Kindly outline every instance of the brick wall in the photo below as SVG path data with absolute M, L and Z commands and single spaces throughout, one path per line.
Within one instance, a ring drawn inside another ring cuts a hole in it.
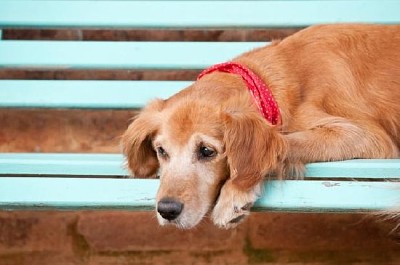
M 99 211 L 101 212 L 0 212 L 0 264 L 6 265 L 25 264 L 33 265 L 54 264 L 80 264 L 84 265 L 113 264 L 271 264 L 400 264 L 400 246 L 389 233 L 390 224 L 378 223 L 372 218 L 361 215 L 352 214 L 254 213 L 245 223 L 235 230 L 221 230 L 216 228 L 206 220 L 193 230 L 187 231 L 178 230 L 173 227 L 159 227 L 153 212 Z

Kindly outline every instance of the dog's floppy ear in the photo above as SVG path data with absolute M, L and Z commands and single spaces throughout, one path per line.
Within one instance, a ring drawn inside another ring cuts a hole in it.
M 287 145 L 282 135 L 278 133 L 276 128 L 268 123 L 256 110 L 247 110 L 243 111 L 234 111 L 226 114 L 224 118 L 225 126 L 226 127 L 224 136 L 225 148 L 232 182 L 240 189 L 245 190 L 252 188 L 261 181 L 266 174 L 274 172 L 280 168 L 283 160 L 286 156 Z
M 158 99 L 150 103 L 139 115 L 138 114 L 123 135 L 121 141 L 123 152 L 127 159 L 128 167 L 135 177 L 140 177 L 147 178 L 156 177 L 156 175 L 159 165 L 156 154 L 152 146 L 152 139 L 158 129 L 159 123 L 159 112 L 161 111 L 164 101 Z

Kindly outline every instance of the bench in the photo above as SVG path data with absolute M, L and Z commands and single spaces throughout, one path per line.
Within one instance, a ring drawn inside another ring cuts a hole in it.
M 36 29 L 132 29 L 160 30 L 183 29 L 238 29 L 293 28 L 322 23 L 355 22 L 394 24 L 400 23 L 400 2 L 384 0 L 350 1 L 181 1 L 0 1 L 0 30 L 13 28 Z M 10 153 L 0 153 L 0 210 L 43 209 L 65 210 L 86 209 L 114 209 L 147 210 L 154 208 L 158 179 L 128 179 L 121 154 L 55 153 Z M 110 41 L 14 40 L 0 38 L 0 69 L 52 69 L 163 70 L 189 69 L 198 71 L 215 63 L 227 61 L 234 56 L 255 47 L 262 46 L 264 42 L 204 42 Z M 265 211 L 273 210 L 282 211 L 358 212 L 387 210 L 399 202 L 400 159 L 372 159 L 308 164 L 306 180 L 269 181 L 265 183 L 265 195 L 255 204 L 254 210 Z M 153 97 L 166 98 L 188 85 L 192 81 L 108 80 L 23 80 L 1 79 L 0 84 L 0 107 L 12 111 L 22 108 L 41 109 L 140 109 Z

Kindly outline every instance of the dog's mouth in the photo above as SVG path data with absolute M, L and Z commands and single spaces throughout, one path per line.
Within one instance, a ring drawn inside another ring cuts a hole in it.
M 190 229 L 194 227 L 200 222 L 202 218 L 199 218 L 199 220 L 194 220 L 190 221 L 185 218 L 184 215 L 177 217 L 176 219 L 170 220 L 164 218 L 158 213 L 157 212 L 157 217 L 158 221 L 161 226 L 169 226 L 171 225 L 176 227 L 179 229 L 184 229 L 182 230 Z
M 188 225 L 183 223 L 178 220 L 168 221 L 168 219 L 166 223 L 162 224 L 163 226 L 166 225 L 172 225 L 179 229 L 185 230 L 193 228 L 196 225 Z

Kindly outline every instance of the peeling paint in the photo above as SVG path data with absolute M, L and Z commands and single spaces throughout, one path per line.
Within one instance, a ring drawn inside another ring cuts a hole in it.
M 331 182 L 325 181 L 327 182 L 322 182 L 322 186 L 323 185 L 326 187 L 335 187 L 340 186 L 340 183 L 336 182 Z

